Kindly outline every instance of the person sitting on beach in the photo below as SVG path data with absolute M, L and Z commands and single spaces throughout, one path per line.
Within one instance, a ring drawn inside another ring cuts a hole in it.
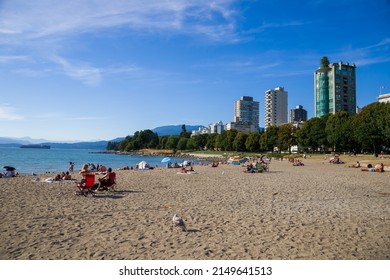
M 118 170 L 130 170 L 129 166 L 125 166 L 123 167 L 116 169 Z
M 60 181 L 61 181 L 61 174 L 58 174 L 54 177 L 50 177 L 44 180 L 47 182 Z
M 100 164 L 98 171 L 101 172 L 106 172 L 107 170 L 107 168 L 105 166 L 101 165 Z
M 71 176 L 68 170 L 62 177 L 63 180 L 71 180 Z
M 220 162 L 213 162 L 211 166 L 212 167 L 218 167 L 219 163 Z
M 299 159 L 296 158 L 294 161 L 293 166 L 304 166 L 303 162 Z
M 108 184 L 110 177 L 111 172 L 112 174 L 112 169 L 110 168 L 108 168 L 106 173 L 102 177 L 98 178 L 99 183 L 98 184 L 97 190 L 103 190 L 108 188 L 104 187 Z
M 329 163 L 338 164 L 343 164 L 344 162 L 340 160 L 341 159 L 337 156 L 336 156 L 332 159 L 331 157 L 331 161 L 330 159 Z
M 360 166 L 360 164 L 358 160 L 355 164 L 349 166 L 347 167 L 354 168 L 359 168 Z
M 254 173 L 255 171 L 255 166 L 252 164 L 248 164 L 245 171 L 243 172 L 250 173 Z
M 187 173 L 187 171 L 185 167 L 182 167 L 180 171 L 178 172 L 181 173 Z
M 81 175 L 84 177 L 89 173 L 90 173 L 90 170 L 88 170 L 88 164 L 84 164 L 81 169 L 79 173 Z
M 188 166 L 190 167 L 186 167 L 185 169 L 188 173 L 188 171 L 193 172 L 195 172 L 192 166 Z

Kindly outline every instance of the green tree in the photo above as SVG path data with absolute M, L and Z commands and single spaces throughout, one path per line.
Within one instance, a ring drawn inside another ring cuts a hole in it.
M 323 56 L 321 60 L 321 67 L 322 69 L 329 68 L 329 65 L 330 63 L 327 57 L 328 56 Z
M 371 152 L 377 154 L 383 145 L 389 147 L 390 143 L 390 103 L 382 103 L 376 102 L 368 105 L 364 107 L 360 113 L 353 118 L 352 124 L 354 128 L 355 136 L 356 141 L 361 144 L 362 148 Z
M 234 140 L 233 141 L 233 145 L 232 143 L 233 150 L 241 152 L 246 151 L 246 145 L 245 147 L 246 140 L 248 136 L 248 134 L 243 132 L 238 132 Z
M 130 136 L 126 136 L 128 137 L 124 137 L 126 138 L 120 142 L 118 147 L 120 151 L 127 151 L 126 148 L 128 145 L 131 140 L 132 142 L 132 137 Z
M 183 124 L 181 128 L 180 138 L 190 138 L 191 135 L 192 134 L 187 132 L 185 124 Z
M 326 125 L 325 130 L 329 144 L 333 145 L 335 151 L 348 151 L 354 146 L 353 139 L 353 130 L 351 125 L 352 119 L 351 115 L 347 112 L 343 111 L 342 112 L 338 112 L 329 116 Z
M 235 139 L 238 133 L 238 131 L 234 129 L 230 130 L 229 129 L 226 133 L 226 137 L 224 142 L 222 142 L 223 150 L 226 151 L 230 151 L 234 150 L 233 146 L 233 142 Z
M 258 152 L 260 149 L 260 134 L 258 133 L 249 133 L 249 134 L 246 140 L 245 144 L 246 150 L 250 151 L 251 152 Z
M 274 151 L 275 147 L 277 147 L 278 141 L 278 137 L 279 127 L 277 126 L 269 126 L 263 134 L 262 134 L 260 142 L 261 144 L 261 148 L 266 151 Z
M 207 146 L 208 134 L 200 134 L 190 137 L 190 138 L 187 144 L 187 148 L 190 150 L 203 150 L 204 147 Z
M 159 137 L 159 141 L 158 148 L 161 149 L 166 149 L 166 143 L 168 139 L 169 136 L 165 135 L 163 136 L 159 136 L 158 139 Z
M 213 137 L 215 141 L 214 142 L 214 149 L 219 150 L 223 150 L 223 145 L 227 136 L 227 132 L 226 131 L 222 131 L 222 133 L 217 135 L 214 137 L 213 136 L 216 134 L 210 134 L 209 138 L 211 142 L 211 140 Z M 207 146 L 208 148 L 209 146 L 209 140 Z
M 187 143 L 186 150 L 195 150 L 199 149 L 199 146 L 197 146 L 197 140 L 196 136 L 192 136 L 191 138 L 187 139 L 188 140 Z
M 179 136 L 172 136 L 172 135 L 168 137 L 166 144 L 166 149 L 171 149 L 175 150 L 177 149 L 177 145 L 179 141 Z
M 185 151 L 187 147 L 187 143 L 189 139 L 188 138 L 180 137 L 178 142 L 177 145 L 177 149 L 183 151 L 184 149 Z
M 280 151 L 284 151 L 288 150 L 290 154 L 291 152 L 291 146 L 296 145 L 295 134 L 296 129 L 295 128 L 292 124 L 286 124 L 279 127 L 277 142 L 277 145 Z
M 329 115 L 327 115 L 320 118 L 316 117 L 312 118 L 304 123 L 301 129 L 297 131 L 297 143 L 301 146 L 306 148 L 310 148 L 313 153 L 319 149 L 324 150 L 328 146 L 328 142 L 326 136 L 325 129 L 327 120 Z
M 132 136 L 133 148 L 136 150 L 146 148 L 155 148 L 158 146 L 159 142 L 158 135 L 152 131 L 150 130 L 146 130 L 142 131 L 139 131 L 135 132 L 133 138 Z
M 118 150 L 119 148 L 119 142 L 110 141 L 107 143 L 106 150 Z

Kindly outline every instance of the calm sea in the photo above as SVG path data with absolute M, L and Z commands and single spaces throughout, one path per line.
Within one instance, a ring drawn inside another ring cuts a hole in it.
M 97 153 L 99 150 L 71 149 L 29 149 L 0 147 L 0 169 L 4 166 L 11 166 L 15 167 L 17 172 L 22 173 L 35 173 L 40 174 L 48 172 L 56 172 L 67 171 L 69 166 L 70 161 L 75 162 L 74 170 L 80 170 L 83 164 L 86 163 L 101 164 L 114 169 L 126 166 L 133 167 L 141 161 L 145 161 L 151 166 L 165 166 L 165 164 L 160 161 L 165 157 L 137 156 L 107 154 Z M 171 158 L 171 162 L 176 162 L 180 163 L 184 161 L 184 158 Z

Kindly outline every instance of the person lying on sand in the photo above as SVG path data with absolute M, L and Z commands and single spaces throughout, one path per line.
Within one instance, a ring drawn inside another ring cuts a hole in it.
M 347 166 L 350 168 L 359 168 L 361 166 L 359 162 L 358 160 L 355 164 Z
M 384 167 L 383 163 L 381 163 L 374 166 L 373 168 L 371 164 L 368 165 L 368 168 L 362 168 L 361 171 L 377 172 L 382 172 L 384 171 Z

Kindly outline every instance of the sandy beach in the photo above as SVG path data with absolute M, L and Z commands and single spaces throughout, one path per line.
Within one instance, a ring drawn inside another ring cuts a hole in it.
M 299 259 L 344 260 L 367 259 L 373 260 L 390 259 L 390 173 L 361 172 L 360 169 L 348 168 L 346 164 L 334 165 L 321 160 L 305 159 L 305 166 L 296 167 L 286 161 L 272 161 L 270 172 L 250 174 L 242 172 L 244 168 L 238 166 L 220 165 L 216 168 L 205 166 L 194 166 L 198 174 L 184 175 L 176 174 L 177 169 L 159 169 L 144 171 L 117 171 L 117 191 L 113 193 L 101 192 L 94 197 L 75 196 L 75 182 L 58 183 L 32 182 L 33 176 L 0 179 L 1 222 L 0 237 L 0 259 L 114 259 L 167 260 L 178 259 L 213 260 L 230 259 L 236 260 L 259 259 L 295 260 Z M 178 231 L 172 226 L 172 217 L 175 212 L 184 218 L 188 229 L 187 233 Z M 49 177 L 41 174 L 40 178 Z M 80 179 L 76 172 L 74 177 Z

